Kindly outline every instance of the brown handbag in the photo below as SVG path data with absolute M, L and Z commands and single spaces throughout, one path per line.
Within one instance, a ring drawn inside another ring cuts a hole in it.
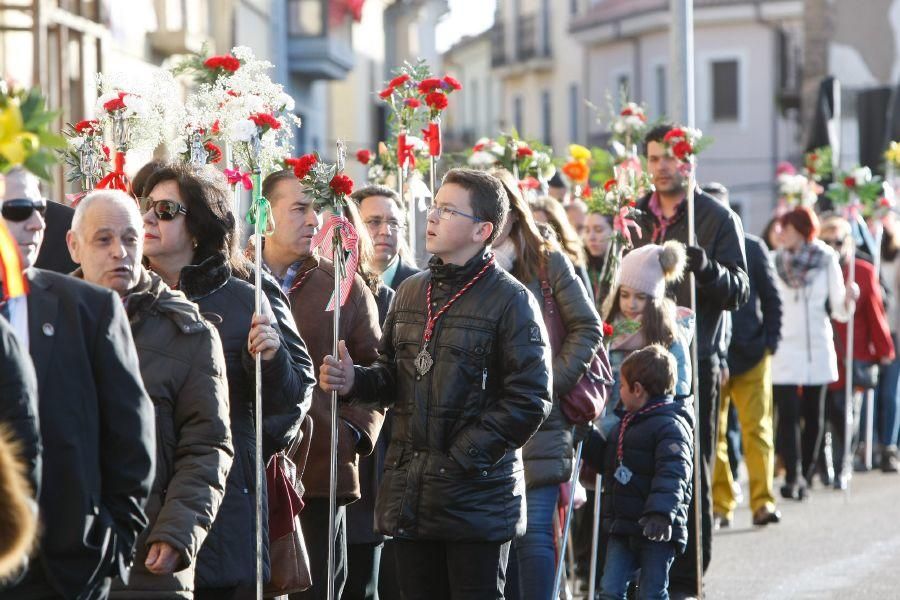
M 576 425 L 593 421 L 601 414 L 613 382 L 612 370 L 605 345 L 601 344 L 588 366 L 587 370 L 571 390 L 560 398 L 560 407 L 569 422 Z M 542 309 L 543 318 L 547 329 L 553 357 L 555 357 L 561 349 L 567 335 L 566 329 L 545 270 L 542 269 L 540 275 L 540 285 L 543 298 Z
M 304 591 L 312 586 L 309 556 L 303 535 L 299 517 L 304 490 L 301 479 L 308 457 L 313 425 L 311 417 L 307 415 L 295 440 L 287 451 L 274 454 L 266 469 L 269 504 L 269 532 L 270 578 L 264 588 L 264 597 L 269 598 Z

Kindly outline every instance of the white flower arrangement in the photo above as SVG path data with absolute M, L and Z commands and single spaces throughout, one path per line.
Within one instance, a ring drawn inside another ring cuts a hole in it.
M 117 146 L 124 145 L 127 149 L 152 153 L 160 145 L 170 145 L 177 136 L 184 118 L 184 108 L 178 84 L 169 72 L 157 70 L 150 76 L 119 72 L 108 74 L 99 73 L 96 78 L 100 94 L 97 103 L 96 112 L 103 125 L 103 131 L 115 132 L 114 121 L 119 110 L 125 121 L 127 132 L 123 140 L 114 140 Z M 121 108 L 110 110 L 106 106 L 121 99 Z

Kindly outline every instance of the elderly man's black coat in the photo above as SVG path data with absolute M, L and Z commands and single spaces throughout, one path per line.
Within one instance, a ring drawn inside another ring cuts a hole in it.
M 44 530 L 40 543 L 39 560 L 32 562 L 32 569 L 42 565 L 44 577 L 57 593 L 67 598 L 104 598 L 113 574 L 127 578 L 136 538 L 147 524 L 144 509 L 154 474 L 155 436 L 153 407 L 140 378 L 140 371 L 128 321 L 120 299 L 112 291 L 63 275 L 38 269 L 25 271 L 30 287 L 28 298 L 29 348 L 38 381 L 40 430 L 43 444 L 43 463 L 39 503 Z M 0 596 L 18 598 L 16 589 Z

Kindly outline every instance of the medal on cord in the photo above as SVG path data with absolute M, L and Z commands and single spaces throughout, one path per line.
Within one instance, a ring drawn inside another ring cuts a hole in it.
M 433 279 L 429 284 L 426 295 L 426 320 L 424 333 L 422 347 L 415 360 L 414 364 L 416 369 L 420 376 L 423 376 L 430 371 L 434 363 L 433 358 L 428 350 L 428 345 L 433 335 L 436 324 L 438 320 L 450 307 L 455 302 L 471 288 L 484 274 L 487 270 L 494 262 L 494 256 L 492 255 L 481 270 L 435 314 L 432 316 L 433 307 L 431 302 L 433 286 Z

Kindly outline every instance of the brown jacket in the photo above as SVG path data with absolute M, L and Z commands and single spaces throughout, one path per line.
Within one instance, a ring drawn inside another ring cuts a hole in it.
M 312 359 L 317 375 L 325 355 L 332 354 L 333 336 L 332 313 L 324 311 L 334 290 L 334 267 L 330 260 L 312 257 L 299 270 L 294 281 L 295 288 L 289 296 L 295 321 Z M 367 455 L 372 452 L 383 424 L 385 409 L 372 406 L 341 403 L 339 411 L 337 501 L 341 506 L 360 499 L 358 464 L 360 455 Z M 379 326 L 377 306 L 373 295 L 359 275 L 355 275 L 355 281 L 346 302 L 341 309 L 340 337 L 345 340 L 349 353 L 357 365 L 370 365 L 377 357 L 381 331 Z M 307 465 L 302 480 L 307 498 L 327 498 L 329 493 L 330 412 L 331 396 L 316 386 L 310 413 L 315 425 Z M 356 434 L 354 428 L 361 438 L 354 444 Z

